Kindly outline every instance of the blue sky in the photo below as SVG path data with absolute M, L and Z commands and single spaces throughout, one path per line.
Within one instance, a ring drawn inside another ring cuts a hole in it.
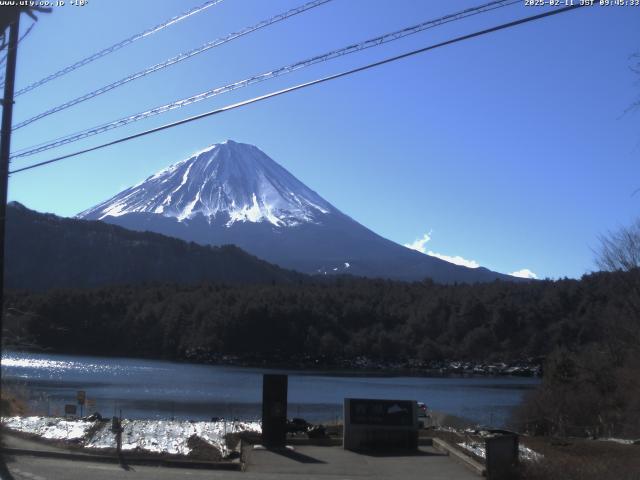
M 631 73 L 632 53 L 640 51 L 640 7 L 601 7 L 582 9 L 434 51 L 336 81 L 35 170 L 11 176 L 8 196 L 33 209 L 71 216 L 206 146 L 228 138 L 256 145 L 334 205 L 374 231 L 401 244 L 413 244 L 427 252 L 466 260 L 505 273 L 528 269 L 542 278 L 577 277 L 595 269 L 593 248 L 598 246 L 598 235 L 631 222 L 638 215 L 640 196 L 632 193 L 640 187 L 640 113 L 623 113 L 640 95 L 640 77 Z M 387 32 L 476 5 L 483 1 L 335 0 L 330 3 L 247 36 L 18 130 L 13 137 L 14 150 L 109 121 Z M 289 0 L 226 0 L 222 3 L 16 99 L 14 118 L 16 122 L 174 55 L 303 3 Z M 83 7 L 63 6 L 41 19 L 19 49 L 17 84 L 19 88 L 77 60 L 203 2 L 199 0 L 91 0 Z M 237 101 L 543 10 L 519 5 L 453 23 L 190 106 L 14 163 L 17 167 L 205 111 Z M 23 17 L 22 32 L 31 21 Z

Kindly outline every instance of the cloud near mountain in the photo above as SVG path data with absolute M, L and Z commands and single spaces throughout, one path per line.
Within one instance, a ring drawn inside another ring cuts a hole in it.
M 458 255 L 456 256 L 451 256 L 439 253 L 426 249 L 426 244 L 431 240 L 432 231 L 430 231 L 411 243 L 405 243 L 404 246 L 408 248 L 419 252 L 445 261 L 453 264 L 470 268 L 479 268 L 480 264 L 474 260 L 470 260 Z

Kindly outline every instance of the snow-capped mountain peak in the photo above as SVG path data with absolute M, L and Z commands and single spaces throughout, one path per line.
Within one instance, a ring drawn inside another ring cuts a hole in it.
M 336 210 L 328 202 L 306 186 L 255 146 L 227 140 L 210 146 L 164 169 L 96 206 L 78 214 L 78 218 L 101 219 L 133 213 L 152 213 L 175 218 L 180 222 L 200 214 L 210 220 L 222 215 L 228 227 L 237 222 L 267 222 L 278 227 L 293 226 L 305 223 L 318 223 L 322 216 Z
M 443 260 L 416 252 L 382 237 L 338 210 L 256 147 L 228 140 L 205 148 L 149 177 L 140 183 L 79 214 L 80 219 L 100 220 L 132 230 L 153 232 L 205 245 L 235 245 L 257 257 L 280 266 L 315 275 L 348 275 L 408 280 L 413 281 L 428 278 L 441 282 L 473 282 L 512 278 L 482 268 L 472 269 L 451 264 Z

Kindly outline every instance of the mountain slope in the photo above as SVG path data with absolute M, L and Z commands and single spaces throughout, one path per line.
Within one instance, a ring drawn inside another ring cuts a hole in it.
M 227 217 L 226 226 L 231 226 L 236 222 L 268 223 L 278 227 L 285 226 L 289 227 L 313 221 L 317 216 L 331 212 L 333 207 L 254 146 L 227 141 L 221 144 L 211 146 L 163 170 L 108 200 L 77 215 L 81 218 L 106 220 L 132 213 L 154 213 L 180 221 L 201 215 L 207 218 Z
M 205 281 L 218 281 L 232 283 L 290 283 L 305 281 L 305 277 L 295 272 L 287 271 L 252 256 L 233 246 L 214 247 L 197 245 L 154 233 L 141 233 L 100 222 L 63 218 L 30 210 L 14 201 L 7 206 L 7 224 L 5 284 L 7 288 L 41 290 L 56 287 L 91 287 L 118 284 L 137 284 L 149 282 L 194 283 Z
M 233 244 L 267 261 L 308 274 L 326 274 L 339 273 L 404 280 L 421 280 L 427 277 L 442 283 L 491 281 L 498 279 L 514 281 L 512 277 L 481 268 L 473 269 L 456 265 L 414 251 L 383 238 L 344 214 L 297 179 L 256 147 L 229 140 L 209 147 L 159 172 L 142 182 L 79 214 L 78 218 L 101 220 L 135 230 L 157 232 L 197 243 L 214 245 Z

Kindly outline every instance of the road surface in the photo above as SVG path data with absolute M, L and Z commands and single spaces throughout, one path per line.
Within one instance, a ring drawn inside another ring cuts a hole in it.
M 18 455 L 6 457 L 8 469 L 15 480 L 117 480 L 166 480 L 179 478 L 192 479 L 228 479 L 263 480 L 295 479 L 316 480 L 347 479 L 372 479 L 376 480 L 397 478 L 407 480 L 428 478 L 432 480 L 476 480 L 480 478 L 453 459 L 429 447 L 421 447 L 417 454 L 402 456 L 388 456 L 362 455 L 346 451 L 339 447 L 298 446 L 293 450 L 276 451 L 252 450 L 248 456 L 246 472 L 215 470 L 206 470 L 145 466 L 123 467 L 117 464 L 88 461 Z

